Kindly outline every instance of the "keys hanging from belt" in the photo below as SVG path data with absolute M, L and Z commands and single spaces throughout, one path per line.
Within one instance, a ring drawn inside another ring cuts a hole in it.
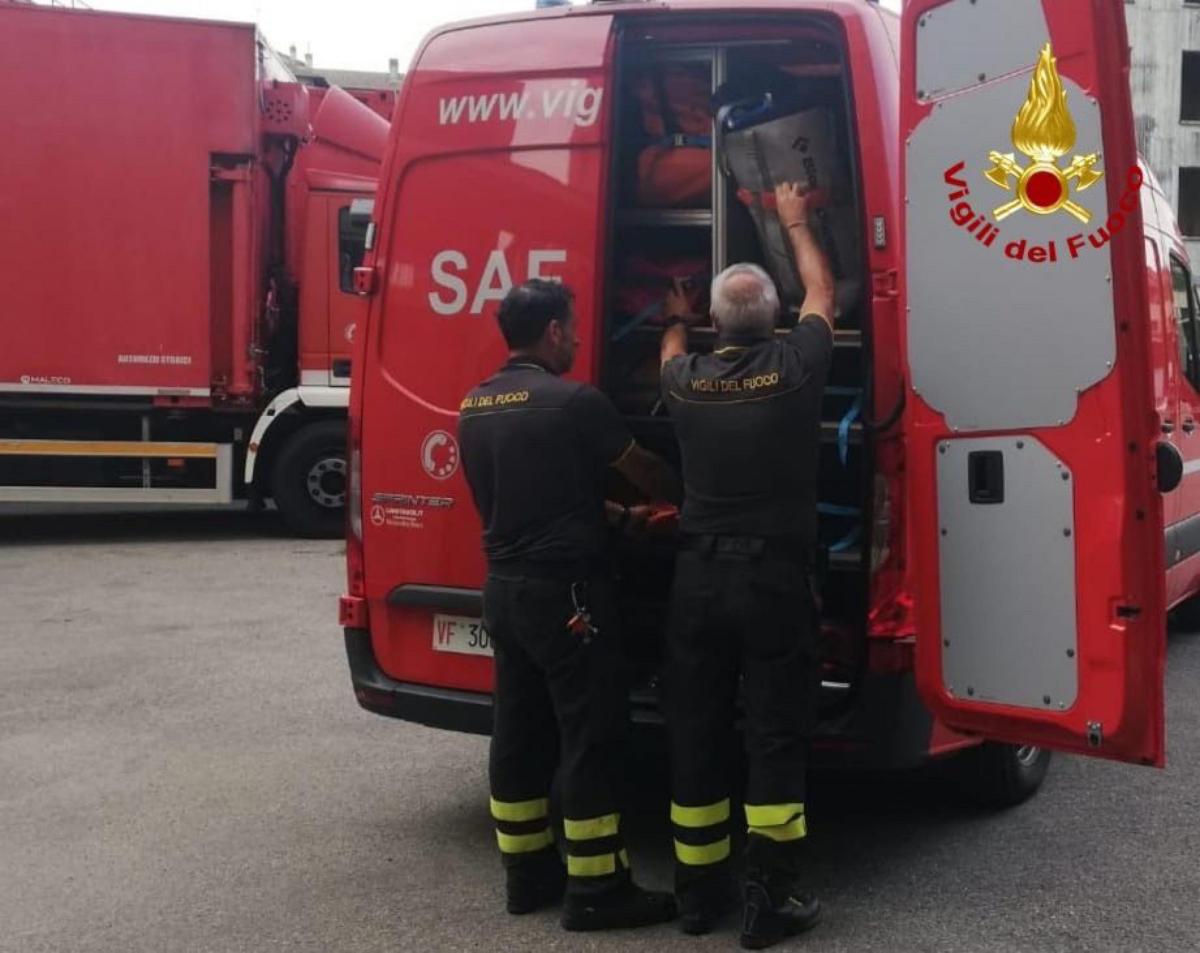
M 599 631 L 593 623 L 591 614 L 586 601 L 586 583 L 577 582 L 571 584 L 570 592 L 574 613 L 567 623 L 567 631 L 574 636 L 580 637 L 585 645 L 590 643 L 593 637 L 597 635 Z

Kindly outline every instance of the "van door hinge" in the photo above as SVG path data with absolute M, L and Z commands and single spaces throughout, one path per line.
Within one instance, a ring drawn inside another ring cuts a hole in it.
M 1101 748 L 1103 741 L 1103 725 L 1099 722 L 1092 721 L 1087 723 L 1087 740 L 1089 747 L 1096 748 Z
M 885 271 L 872 273 L 872 292 L 874 297 L 894 297 L 898 295 L 898 272 L 895 268 Z

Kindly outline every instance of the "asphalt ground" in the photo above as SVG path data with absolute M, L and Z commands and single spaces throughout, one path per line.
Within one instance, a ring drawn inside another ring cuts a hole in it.
M 737 948 L 734 922 L 699 940 L 664 927 L 634 933 L 580 936 L 562 933 L 552 912 L 514 919 L 503 912 L 501 872 L 486 811 L 485 740 L 385 720 L 359 710 L 352 695 L 335 611 L 343 577 L 341 543 L 289 540 L 267 514 L 220 513 L 16 515 L 0 514 L 0 940 L 1 951 L 168 951 L 713 950 Z M 1169 644 L 1169 768 L 1163 771 L 1058 757 L 1040 796 L 1020 808 L 994 815 L 965 806 L 935 774 L 815 781 L 810 803 L 809 878 L 826 903 L 826 920 L 813 934 L 783 949 L 893 953 L 984 951 L 1192 951 L 1200 949 L 1200 692 L 1200 636 L 1173 631 Z M 630 761 L 629 778 L 639 792 L 627 820 L 635 872 L 644 883 L 665 888 L 671 880 L 664 770 L 652 752 Z

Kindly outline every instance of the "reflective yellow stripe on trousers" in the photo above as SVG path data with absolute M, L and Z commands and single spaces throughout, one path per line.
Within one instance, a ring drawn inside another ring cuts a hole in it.
M 766 837 L 778 842 L 797 840 L 805 837 L 807 832 L 804 813 L 805 809 L 803 803 L 788 803 L 769 805 L 745 805 L 745 811 L 749 833 Z
M 553 842 L 550 830 L 547 828 L 543 830 L 528 834 L 515 835 L 497 831 L 497 839 L 501 852 L 508 854 L 519 854 L 533 852 L 550 846 Z
M 610 814 L 593 818 L 580 820 L 564 819 L 564 832 L 567 840 L 580 841 L 590 840 L 617 835 L 619 828 L 619 814 Z
M 702 828 L 721 823 L 729 819 L 730 815 L 730 800 L 726 798 L 712 804 L 696 806 L 683 806 L 672 801 L 670 814 L 672 823 L 682 827 L 691 828 Z
M 541 819 L 548 816 L 548 799 L 542 798 L 516 802 L 507 802 L 498 800 L 493 797 L 490 801 L 490 808 L 492 816 L 495 820 L 516 823 Z
M 622 849 L 615 854 L 610 853 L 593 856 L 578 856 L 567 854 L 567 873 L 573 877 L 598 877 L 614 874 L 617 869 L 618 860 L 623 868 L 629 868 L 629 860 L 626 850 Z
M 690 845 L 675 839 L 674 843 L 676 858 L 682 864 L 690 866 L 704 866 L 718 863 L 729 857 L 731 849 L 731 840 L 729 835 L 725 835 L 720 840 L 713 843 L 702 845 Z

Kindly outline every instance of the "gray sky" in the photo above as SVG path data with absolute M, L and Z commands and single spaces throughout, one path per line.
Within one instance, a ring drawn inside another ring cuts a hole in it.
M 534 0 L 401 0 L 387 4 L 376 0 L 337 0 L 321 3 L 299 2 L 292 0 L 87 0 L 93 8 L 257 23 L 273 46 L 285 52 L 293 43 L 301 56 L 310 48 L 317 66 L 386 71 L 389 57 L 399 58 L 401 71 L 405 71 L 420 39 L 433 28 L 447 22 L 534 8 Z M 885 4 L 898 8 L 900 0 L 884 0 Z

